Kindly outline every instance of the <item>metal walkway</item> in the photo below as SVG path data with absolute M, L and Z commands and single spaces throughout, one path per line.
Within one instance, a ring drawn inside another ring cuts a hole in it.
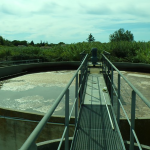
M 85 96 L 83 104 L 81 106 L 81 110 L 79 116 L 77 127 L 72 144 L 71 150 L 123 150 L 125 149 L 116 120 L 114 114 L 114 113 L 110 104 L 110 99 L 108 93 L 104 92 L 103 89 L 106 86 L 103 78 L 102 74 L 90 74 L 88 77 Z
M 90 75 L 88 72 L 88 55 L 86 54 L 82 60 L 80 65 L 76 72 L 72 78 L 64 89 L 55 101 L 51 107 L 39 123 L 21 147 L 20 150 L 37 150 L 40 148 L 36 142 L 36 141 L 43 129 L 55 110 L 62 99 L 65 95 L 65 119 L 64 130 L 58 146 L 57 150 L 63 149 L 62 146 L 64 140 L 65 150 L 120 150 L 125 150 L 124 142 L 120 133 L 118 125 L 120 121 L 120 108 L 125 115 L 130 127 L 130 150 L 134 150 L 134 142 L 136 142 L 140 150 L 142 150 L 141 145 L 135 132 L 135 115 L 136 99 L 136 95 L 140 97 L 143 102 L 150 108 L 150 102 L 129 82 L 121 73 L 110 61 L 103 53 L 102 56 L 102 68 L 98 67 L 99 68 L 94 67 L 90 69 Z M 130 120 L 123 106 L 121 99 L 122 94 L 121 87 L 122 87 L 121 83 L 123 79 L 127 86 L 131 87 L 131 117 Z M 75 111 L 75 130 L 72 142 L 70 148 L 69 141 L 69 122 L 73 111 Z M 69 102 L 70 94 L 69 88 L 73 82 L 75 80 L 75 93 L 74 102 L 70 112 L 69 114 Z M 114 110 L 112 106 L 114 106 L 114 93 L 116 96 L 117 112 L 115 116 Z M 114 83 L 114 71 L 118 72 L 118 79 L 116 85 Z M 109 94 L 107 89 L 107 87 L 109 88 Z M 54 149 L 51 146 L 50 149 Z M 100 72 L 101 69 L 102 75 Z

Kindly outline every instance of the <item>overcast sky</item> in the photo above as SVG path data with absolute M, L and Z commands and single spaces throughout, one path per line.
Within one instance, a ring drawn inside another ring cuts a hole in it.
M 105 42 L 109 42 L 109 35 L 113 33 L 117 30 L 121 28 L 131 31 L 134 36 L 134 40 L 139 41 L 150 41 L 150 0 L 102 0 L 56 0 L 0 0 L 0 35 L 9 40 L 27 40 L 29 43 L 32 39 L 36 43 L 42 41 L 47 41 L 50 43 L 55 43 L 64 42 L 68 44 L 80 42 L 85 41 L 90 33 L 95 37 L 96 41 Z

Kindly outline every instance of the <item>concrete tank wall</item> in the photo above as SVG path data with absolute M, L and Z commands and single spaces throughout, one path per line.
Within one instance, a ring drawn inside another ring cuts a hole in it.
M 141 72 L 145 72 L 150 73 L 150 64 L 139 63 L 135 63 L 123 62 L 113 62 L 113 63 L 116 67 L 117 68 L 120 70 L 126 71 Z
M 43 116 L 44 115 L 27 113 L 19 111 L 15 111 L 13 110 L 0 108 L 0 150 L 16 150 L 20 148 L 31 133 L 37 125 Z M 62 116 L 52 116 L 49 121 L 50 123 L 49 123 L 45 126 L 38 139 L 37 138 L 37 142 L 41 142 L 50 140 L 57 139 L 61 138 L 64 128 L 64 126 L 65 118 Z M 69 130 L 69 136 L 72 137 L 74 132 L 74 126 L 72 125 L 74 122 L 74 118 L 71 118 Z M 54 124 L 51 122 L 58 123 L 62 123 L 60 124 Z
M 142 144 L 150 146 L 150 118 L 137 118 L 139 119 L 135 119 L 135 132 L 137 136 L 140 143 L 141 144 Z M 120 129 L 123 139 L 127 141 L 130 141 L 130 127 L 128 123 L 127 119 L 121 119 L 120 122 Z
M 81 62 L 73 61 L 71 62 L 49 62 L 37 63 L 25 64 L 15 65 L 4 67 L 0 67 L 0 79 L 5 77 L 8 76 L 9 76 L 23 72 L 29 73 L 34 72 L 46 71 L 59 70 L 64 70 L 77 69 L 79 67 L 80 63 Z
M 29 73 L 32 72 L 48 71 L 55 70 L 63 70 L 68 69 L 66 70 L 73 69 L 77 69 L 79 67 L 80 63 L 79 61 L 73 61 L 67 62 L 67 61 L 65 62 L 49 62 L 35 63 L 25 64 L 15 65 L 4 67 L 0 67 L 0 79 L 6 76 L 11 76 L 9 75 L 17 74 L 23 72 Z M 113 62 L 113 63 L 117 68 L 121 70 L 143 72 L 150 72 L 150 65 L 148 64 L 129 63 L 125 62 Z
M 24 142 L 36 126 L 41 119 L 42 119 L 43 115 L 40 114 L 28 113 L 21 111 L 16 111 L 9 109 L 0 108 L 0 146 L 5 150 L 15 150 L 21 147 Z M 64 124 L 65 120 L 64 116 L 52 116 L 49 121 L 50 123 L 47 124 L 37 140 L 37 143 L 45 141 L 57 139 L 61 138 L 64 129 L 64 125 L 54 124 L 51 123 L 59 123 Z M 137 134 L 137 136 L 141 144 L 148 145 L 150 146 L 150 119 L 148 118 L 140 118 L 135 120 L 135 130 Z M 130 131 L 128 123 L 126 119 L 121 119 L 120 122 L 120 129 L 124 140 L 129 141 L 130 139 Z M 74 126 L 70 126 L 69 136 L 72 137 L 74 132 Z M 71 118 L 70 124 L 74 124 L 74 118 Z

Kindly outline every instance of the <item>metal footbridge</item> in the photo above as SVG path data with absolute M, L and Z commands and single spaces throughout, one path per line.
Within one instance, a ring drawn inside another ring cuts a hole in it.
M 88 60 L 88 55 L 84 55 L 81 64 L 66 87 L 58 97 L 52 106 L 47 113 L 39 123 L 19 150 L 41 150 L 36 143 L 37 138 L 57 107 L 61 100 L 65 95 L 65 125 L 63 134 L 57 149 L 58 150 L 62 149 L 69 150 L 126 150 L 124 142 L 119 129 L 120 109 L 122 109 L 127 119 L 130 126 L 130 150 L 134 150 L 134 142 L 136 142 L 140 150 L 142 150 L 142 148 L 137 137 L 134 129 L 135 123 L 135 110 L 136 96 L 137 94 L 150 109 L 150 104 L 148 100 L 129 82 L 109 60 L 106 54 L 102 54 L 102 62 L 98 63 L 94 68 Z M 120 93 L 121 89 L 120 85 L 121 77 L 125 80 L 128 85 L 132 88 L 131 103 L 132 101 L 131 112 L 131 118 L 129 118 L 121 102 L 121 95 Z M 75 111 L 75 128 L 73 138 L 70 145 L 69 140 L 69 122 L 73 111 Z M 69 111 L 69 99 L 70 95 L 69 92 L 69 88 L 73 81 L 75 81 L 75 96 L 74 103 L 70 112 Z M 114 86 L 114 71 L 118 71 L 118 84 Z M 114 103 L 114 94 L 117 96 L 116 111 L 113 107 Z M 65 147 L 61 147 L 63 142 L 64 142 Z M 49 148 L 53 150 L 53 147 Z
M 115 118 L 108 94 L 103 92 L 103 88 L 106 86 L 104 82 L 102 74 L 98 75 L 99 74 L 89 74 L 87 81 L 87 84 L 85 96 L 83 104 L 82 104 L 80 113 L 77 126 L 73 140 L 71 150 L 80 150 L 78 149 L 87 150 L 123 150 L 125 149 L 123 141 Z

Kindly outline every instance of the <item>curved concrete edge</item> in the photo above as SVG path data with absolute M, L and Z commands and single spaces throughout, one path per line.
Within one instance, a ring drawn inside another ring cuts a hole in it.
M 80 64 L 80 62 L 78 61 L 67 61 L 69 62 L 65 61 L 67 62 L 51 62 L 35 63 L 25 64 L 15 65 L 4 67 L 0 67 L 0 79 L 7 77 L 5 78 L 8 78 L 9 77 L 23 72 L 30 73 L 38 72 L 43 71 L 47 71 L 64 70 L 71 70 L 71 69 L 73 70 L 78 68 Z
M 56 140 L 51 140 L 38 143 L 37 144 L 37 149 L 40 150 L 56 150 L 58 147 L 61 139 L 54 139 Z M 65 144 L 64 139 L 61 146 L 61 149 L 59 150 L 65 150 Z M 71 145 L 71 143 L 73 139 L 73 137 L 69 137 L 69 148 Z
M 33 73 L 37 72 L 46 71 L 65 70 L 73 70 L 78 68 L 80 64 L 80 61 L 65 61 L 63 62 L 48 62 L 36 63 L 24 64 L 8 66 L 4 67 L 0 67 L 0 79 L 10 78 L 14 76 L 18 76 L 23 74 L 20 73 L 26 74 L 29 73 Z M 113 62 L 113 63 L 119 70 L 130 71 L 141 72 L 145 72 L 150 73 L 150 64 L 137 63 L 119 62 Z
M 56 140 L 51 140 L 38 143 L 37 144 L 38 150 L 48 150 L 46 149 L 52 150 L 57 149 L 61 139 L 54 139 Z M 130 142 L 128 141 L 124 141 L 124 142 L 126 149 L 129 149 L 130 145 Z M 142 149 L 145 150 L 150 150 L 150 147 L 145 145 L 143 145 L 141 144 Z M 134 150 L 139 150 L 139 148 L 137 144 L 135 142 L 134 144 Z M 70 137 L 69 140 L 69 146 L 71 146 L 71 143 L 73 139 L 73 137 Z M 64 147 L 64 139 L 61 147 L 61 150 L 65 150 Z
M 120 70 L 126 71 L 141 72 L 150 73 L 150 64 L 139 63 L 135 63 L 123 62 L 112 62 L 115 67 Z
M 16 118 L 19 119 L 19 118 L 24 120 L 39 121 L 42 119 L 45 114 L 43 112 L 42 114 L 38 113 L 28 112 L 16 110 L 11 109 L 7 108 L 1 108 L 0 106 L 0 117 L 6 118 L 9 117 L 13 119 L 13 118 L 16 119 Z M 65 116 L 52 115 L 48 122 L 59 123 L 65 123 Z M 76 118 L 72 116 L 70 119 L 70 124 L 74 124 L 74 119 Z

